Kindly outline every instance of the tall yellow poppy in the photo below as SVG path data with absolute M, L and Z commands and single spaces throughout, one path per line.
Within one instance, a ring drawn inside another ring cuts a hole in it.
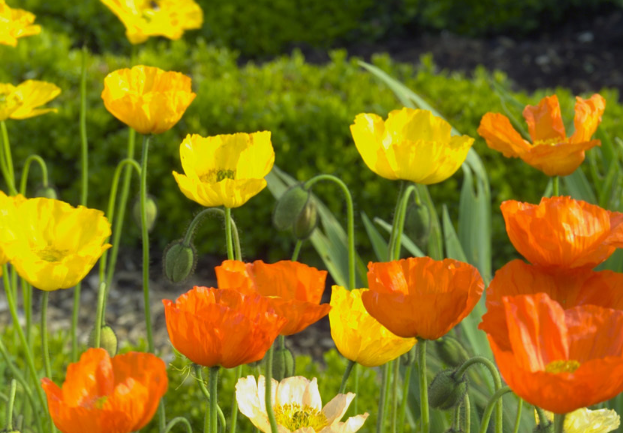
M 185 175 L 172 172 L 180 189 L 186 197 L 206 207 L 224 206 L 228 208 L 233 208 L 241 206 L 258 193 L 266 186 L 265 176 L 271 171 L 275 156 L 270 137 L 270 132 L 264 131 L 250 134 L 242 133 L 227 135 L 219 135 L 205 138 L 198 135 L 188 135 L 180 147 L 181 160 Z
M 456 172 L 465 159 L 474 139 L 467 136 L 451 136 L 451 125 L 442 118 L 434 116 L 430 111 L 416 109 L 404 108 L 390 112 L 386 121 L 376 114 L 363 113 L 356 116 L 355 122 L 350 128 L 357 148 L 367 166 L 379 176 L 392 180 L 402 179 L 425 185 L 438 183 L 445 180 Z

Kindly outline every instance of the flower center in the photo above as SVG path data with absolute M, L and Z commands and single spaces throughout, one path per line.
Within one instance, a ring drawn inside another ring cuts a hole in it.
M 102 409 L 105 403 L 108 398 L 108 396 L 104 396 L 97 398 L 97 399 L 94 403 L 95 408 L 100 409 Z
M 69 250 L 60 250 L 56 249 L 51 246 L 47 246 L 36 253 L 43 260 L 50 262 L 57 262 L 62 260 L 67 254 Z
M 559 360 L 549 363 L 545 368 L 545 372 L 557 374 L 560 373 L 573 373 L 579 368 L 581 364 L 576 360 Z
M 235 170 L 211 170 L 210 172 L 202 176 L 200 176 L 200 180 L 205 183 L 216 183 L 220 182 L 225 179 L 235 179 Z
M 534 147 L 543 145 L 546 146 L 554 146 L 560 144 L 562 144 L 566 142 L 566 140 L 558 138 L 551 138 L 553 139 L 539 140 L 535 141 L 533 144 Z
M 293 404 L 287 404 L 274 408 L 276 422 L 293 432 L 301 428 L 310 427 L 312 428 L 317 432 L 328 425 L 327 417 L 321 412 L 307 405 L 301 406 L 295 403 Z

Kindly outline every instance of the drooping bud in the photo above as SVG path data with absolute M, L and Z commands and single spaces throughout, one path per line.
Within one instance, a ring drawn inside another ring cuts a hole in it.
M 434 341 L 434 348 L 439 358 L 448 366 L 452 368 L 457 368 L 470 358 L 469 354 L 460 342 L 460 341 L 453 337 L 447 335 Z
M 429 386 L 429 403 L 432 408 L 443 410 L 451 409 L 462 402 L 468 390 L 468 383 L 464 375 L 459 378 L 455 377 L 455 370 L 443 370 L 435 377 Z
M 274 350 L 273 355 L 273 369 L 272 371 L 274 379 L 280 381 L 285 378 L 293 376 L 295 371 L 295 361 L 292 353 L 289 349 L 284 347 L 283 349 L 279 348 Z
M 292 228 L 298 219 L 300 214 L 304 211 L 311 195 L 309 191 L 304 188 L 302 184 L 296 184 L 289 188 L 279 199 L 274 209 L 272 221 L 275 228 L 280 231 Z
M 39 197 L 51 199 L 57 199 L 58 197 L 57 191 L 54 187 L 48 186 L 46 187 L 42 186 L 37 189 L 35 193 L 35 197 Z
M 196 252 L 193 244 L 185 245 L 182 239 L 173 242 L 165 249 L 163 263 L 164 274 L 167 279 L 174 283 L 178 283 L 187 279 L 194 271 L 196 264 Z
M 115 333 L 111 327 L 107 325 L 102 325 L 100 332 L 100 347 L 106 350 L 110 357 L 114 357 L 117 353 L 118 349 L 118 341 L 117 337 Z M 96 328 L 94 327 L 90 333 L 88 343 L 89 347 L 96 347 L 95 342 L 95 332 Z
M 421 250 L 426 251 L 428 246 L 428 242 L 431 231 L 431 216 L 428 207 L 423 204 L 413 203 L 408 207 L 405 222 L 404 232 Z
M 148 195 L 146 198 L 145 208 L 146 216 L 146 224 L 148 232 L 151 232 L 155 224 L 158 212 L 157 206 L 152 196 Z M 139 227 L 141 227 L 141 209 L 140 200 L 138 197 L 134 202 L 132 211 L 134 220 Z
M 302 211 L 299 214 L 293 226 L 293 235 L 299 240 L 305 240 L 309 238 L 317 226 L 318 220 L 317 208 L 311 196 Z

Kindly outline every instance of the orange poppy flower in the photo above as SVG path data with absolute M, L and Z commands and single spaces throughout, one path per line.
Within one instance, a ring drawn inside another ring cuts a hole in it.
M 42 386 L 46 394 L 50 413 L 56 427 L 63 433 L 128 433 L 140 430 L 151 420 L 157 409 L 161 397 L 165 394 L 168 384 L 165 363 L 159 358 L 149 353 L 131 352 L 111 358 L 106 350 L 99 348 L 91 348 L 82 354 L 80 361 L 69 365 L 65 381 L 61 389 L 48 378 L 42 379 Z
M 277 315 L 268 300 L 256 294 L 247 294 L 234 290 L 196 287 L 179 297 L 175 303 L 169 300 L 163 300 L 167 328 L 172 345 L 189 359 L 196 364 L 209 367 L 218 366 L 229 368 L 261 360 L 285 324 L 286 319 Z
M 623 291 L 619 288 L 623 287 L 623 274 L 610 271 L 602 271 L 598 272 L 584 269 L 569 270 L 564 273 L 552 274 L 538 267 L 527 264 L 521 260 L 513 260 L 497 271 L 487 290 L 486 301 L 487 311 L 494 311 L 503 307 L 502 301 L 505 296 L 531 295 L 537 293 L 545 293 L 554 301 L 560 304 L 564 309 L 568 309 L 583 305 L 591 305 L 623 311 Z M 487 312 L 478 328 L 496 338 L 508 333 L 505 318 L 498 314 Z
M 510 200 L 502 203 L 501 210 L 505 220 L 508 236 L 518 252 L 533 264 L 553 270 L 567 270 L 571 268 L 593 268 L 604 261 L 618 248 L 623 247 L 623 213 L 607 211 L 595 205 L 565 197 L 542 198 L 539 206 Z
M 488 336 L 496 362 L 505 381 L 516 394 L 529 403 L 555 413 L 563 414 L 608 400 L 623 391 L 623 312 L 591 305 L 582 305 L 566 310 L 544 292 L 531 295 L 509 296 L 502 297 L 502 306 L 488 312 L 506 322 L 508 332 Z
M 590 99 L 586 100 L 576 96 L 574 124 L 575 128 L 574 134 L 567 138 L 561 115 L 559 103 L 556 95 L 543 98 L 537 106 L 526 106 L 523 115 L 528 125 L 532 143 L 527 141 L 515 130 L 506 116 L 498 113 L 486 113 L 481 120 L 478 132 L 486 141 L 490 148 L 502 152 L 505 157 L 518 157 L 528 164 L 550 176 L 565 176 L 571 174 L 583 161 L 585 157 L 585 151 L 601 144 L 600 140 L 591 140 L 591 136 L 595 133 L 605 109 L 605 98 L 595 93 Z
M 290 335 L 300 332 L 323 317 L 327 315 L 331 308 L 329 304 L 320 304 L 325 287 L 326 271 L 321 271 L 302 263 L 290 261 L 281 261 L 274 264 L 267 264 L 261 261 L 246 264 L 239 261 L 228 260 L 215 268 L 219 288 L 228 288 L 241 290 L 247 293 L 257 293 L 268 298 L 277 314 L 288 319 L 286 326 L 281 330 L 281 335 Z
M 451 259 L 437 261 L 427 257 L 405 259 L 384 263 L 368 263 L 368 281 L 370 290 L 363 293 L 362 298 L 366 310 L 385 327 L 400 337 L 414 337 L 422 339 L 433 340 L 443 336 L 469 314 L 479 300 L 484 289 L 484 283 L 477 270 L 474 266 Z

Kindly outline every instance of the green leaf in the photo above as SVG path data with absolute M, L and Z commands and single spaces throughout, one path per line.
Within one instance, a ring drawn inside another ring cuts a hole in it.
M 403 233 L 401 237 L 401 243 L 404 248 L 411 254 L 415 257 L 424 257 L 425 255 L 406 234 Z M 391 235 L 392 225 L 381 219 L 376 216 L 373 221 L 383 229 L 389 234 Z
M 445 243 L 447 257 L 456 260 L 463 262 L 467 262 L 467 259 L 448 213 L 447 206 L 443 205 L 442 215 L 444 238 L 444 245 Z
M 388 251 L 388 243 L 374 226 L 372 222 L 364 212 L 362 212 L 361 216 L 366 231 L 376 255 L 377 261 L 382 262 L 388 261 L 389 254 Z
M 598 204 L 597 198 L 592 188 L 585 175 L 581 169 L 577 169 L 569 176 L 562 177 L 567 190 L 572 197 L 579 200 L 583 200 L 592 204 Z

